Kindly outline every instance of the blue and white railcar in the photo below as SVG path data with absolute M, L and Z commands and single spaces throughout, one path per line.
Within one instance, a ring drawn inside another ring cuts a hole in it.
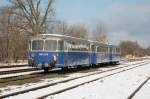
M 46 71 L 53 68 L 75 68 L 79 66 L 86 66 L 95 65 L 103 63 L 116 63 L 120 61 L 120 52 L 118 47 L 116 46 L 100 43 L 95 41 L 91 41 L 83 39 L 67 36 L 63 35 L 51 34 L 42 34 L 35 37 L 31 38 L 28 55 L 29 57 L 28 61 L 30 66 L 34 66 L 35 67 L 44 69 Z
M 91 50 L 90 55 L 90 64 L 94 65 L 106 63 L 118 63 L 120 60 L 120 51 L 118 47 L 113 45 L 105 44 L 95 41 L 90 41 Z
M 52 34 L 42 34 L 32 38 L 30 43 L 29 58 L 29 65 L 32 66 L 44 69 L 46 71 L 53 68 L 68 68 L 83 65 L 89 65 L 89 53 L 88 53 L 90 45 L 89 41 L 77 38 L 62 35 Z
M 90 62 L 92 62 L 92 65 L 94 62 L 94 66 L 96 64 L 109 63 L 110 62 L 110 58 L 109 54 L 110 56 L 109 49 L 109 45 L 107 44 L 100 43 L 96 41 L 90 41 L 91 43 L 91 47 L 92 51 L 91 56 L 91 60 L 94 60 Z

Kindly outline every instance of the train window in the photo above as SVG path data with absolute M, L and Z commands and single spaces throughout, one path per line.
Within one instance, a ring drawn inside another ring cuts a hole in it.
M 112 47 L 109 47 L 109 51 L 112 52 L 113 48 L 112 50 Z
M 94 52 L 95 52 L 95 45 L 91 45 L 91 51 Z
M 119 53 L 120 51 L 120 49 L 118 48 L 116 48 L 116 52 Z
M 97 52 L 107 52 L 108 51 L 108 47 L 102 46 L 100 46 L 97 48 Z
M 101 46 L 97 47 L 97 52 L 100 52 L 101 47 L 100 49 L 100 47 Z
M 88 45 L 86 44 L 73 42 L 68 42 L 67 44 L 69 52 L 70 51 L 88 51 Z
M 47 40 L 46 39 L 44 48 L 45 50 L 56 51 L 57 47 L 57 41 L 55 40 Z
M 116 49 L 117 48 L 113 47 L 113 53 L 116 53 Z
M 32 42 L 32 50 L 43 50 L 43 46 L 44 42 L 43 40 L 35 40 L 33 41 Z
M 64 42 L 61 40 L 59 40 L 58 43 L 58 50 L 64 50 Z
M 67 51 L 69 50 L 68 43 L 69 42 L 64 41 L 64 50 Z
M 88 45 L 84 44 L 79 44 L 81 45 L 78 45 L 80 49 L 80 51 L 88 51 Z
M 110 47 L 110 52 L 115 53 L 116 53 L 116 47 Z

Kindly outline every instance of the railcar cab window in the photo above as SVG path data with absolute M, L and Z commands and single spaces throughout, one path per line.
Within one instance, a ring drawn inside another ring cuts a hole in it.
M 43 46 L 44 42 L 43 40 L 33 40 L 32 43 L 32 50 L 43 50 Z
M 44 50 L 56 51 L 57 47 L 57 41 L 55 40 L 45 40 Z

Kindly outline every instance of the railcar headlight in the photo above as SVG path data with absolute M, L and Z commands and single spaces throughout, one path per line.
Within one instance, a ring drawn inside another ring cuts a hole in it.
M 56 61 L 57 59 L 56 55 L 53 55 L 53 60 Z

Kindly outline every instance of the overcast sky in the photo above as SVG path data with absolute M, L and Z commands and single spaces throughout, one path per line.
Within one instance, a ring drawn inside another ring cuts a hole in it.
M 147 47 L 150 46 L 150 0 L 55 0 L 54 5 L 53 4 L 55 11 L 55 15 L 57 19 L 69 21 L 67 22 L 72 23 L 79 23 L 84 24 L 90 27 L 98 21 L 104 23 L 107 30 L 107 33 L 108 41 L 114 44 L 118 43 L 123 40 L 127 40 L 138 41 L 143 47 Z M 0 4 L 6 4 L 6 0 L 0 0 Z
M 105 25 L 107 29 L 107 34 L 109 42 L 114 43 L 112 44 L 118 43 L 123 40 L 128 40 L 137 41 L 144 47 L 150 46 L 150 0 L 56 0 L 54 6 L 56 12 L 56 16 L 57 18 L 62 20 L 66 20 L 71 23 L 81 23 L 89 25 L 92 25 L 93 22 L 93 24 L 98 20 L 105 24 Z

